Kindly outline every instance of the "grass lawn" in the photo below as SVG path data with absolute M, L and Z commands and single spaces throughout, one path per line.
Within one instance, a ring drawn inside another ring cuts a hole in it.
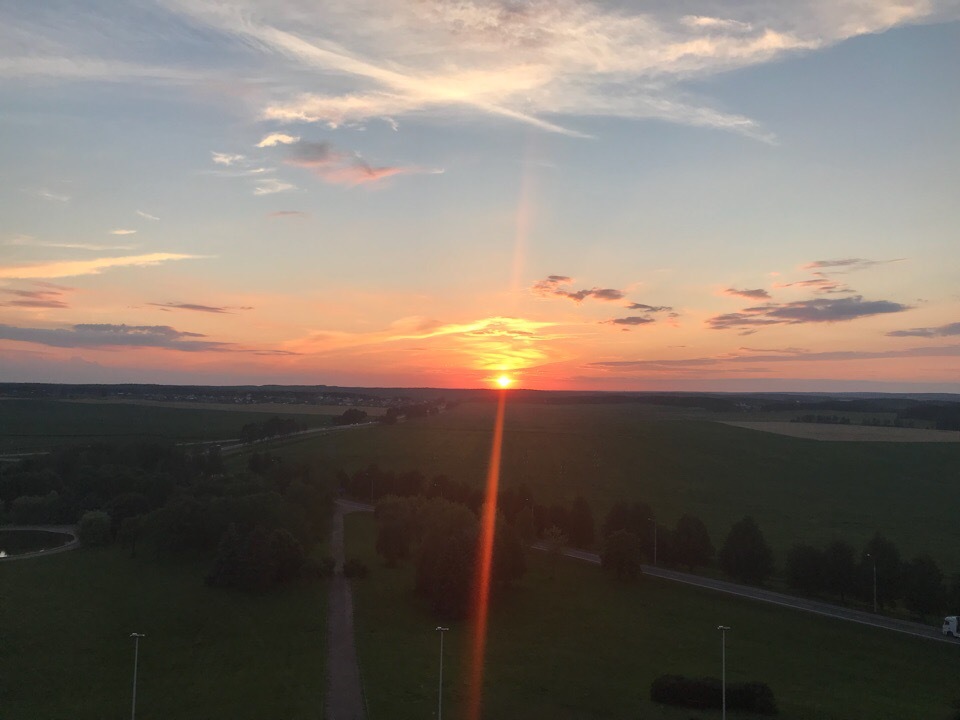
M 687 417 L 674 410 L 641 405 L 562 405 L 508 404 L 504 437 L 502 487 L 526 483 L 540 503 L 568 502 L 580 492 L 590 500 L 598 527 L 613 501 L 642 499 L 652 504 L 661 522 L 672 526 L 680 515 L 689 512 L 702 517 L 718 547 L 733 523 L 748 513 L 757 519 L 782 566 L 787 550 L 795 541 L 823 544 L 840 537 L 858 548 L 878 530 L 895 542 L 906 560 L 920 553 L 930 553 L 948 575 L 960 571 L 960 534 L 954 502 L 943 502 L 960 462 L 960 444 L 820 442 L 776 435 Z M 481 485 L 488 461 L 494 408 L 492 404 L 466 403 L 446 413 L 394 425 L 310 438 L 282 449 L 290 459 L 314 457 L 331 468 L 355 469 L 373 463 L 398 471 L 418 469 L 428 476 L 440 473 Z
M 10 453 L 43 450 L 63 445 L 96 441 L 125 441 L 143 439 L 185 441 L 215 440 L 237 438 L 244 424 L 264 421 L 276 416 L 292 418 L 313 428 L 331 424 L 331 416 L 273 412 L 268 413 L 233 410 L 190 409 L 115 403 L 83 403 L 48 400 L 29 400 L 7 399 L 0 401 L 0 427 L 5 428 L 0 443 L 0 452 Z
M 163 563 L 130 559 L 126 551 L 113 549 L 81 549 L 49 557 L 0 563 L 0 716 L 6 720 L 64 719 L 77 720 L 127 717 L 130 712 L 133 651 L 132 630 L 147 634 L 140 644 L 137 718 L 145 720 L 185 720 L 282 718 L 286 720 L 322 719 L 326 632 L 325 621 L 326 583 L 303 584 L 260 596 L 207 588 L 202 581 L 207 562 Z
M 719 718 L 719 712 L 701 712 L 656 706 L 649 702 L 649 683 L 661 673 L 720 676 L 719 623 L 732 626 L 727 639 L 727 671 L 729 681 L 762 680 L 772 686 L 783 719 L 862 720 L 950 717 L 950 703 L 960 695 L 956 679 L 960 646 L 918 639 L 646 578 L 630 586 L 606 578 L 596 566 L 561 558 L 551 580 L 548 557 L 530 553 L 526 578 L 491 614 L 483 704 L 485 718 L 608 719 L 666 718 L 670 719 Z M 412 595 L 412 568 L 384 569 L 373 551 L 374 521 L 370 514 L 351 514 L 346 522 L 348 556 L 361 557 L 372 569 L 367 579 L 354 582 L 358 648 L 371 720 L 397 720 L 436 717 L 438 646 L 437 622 Z M 462 718 L 466 701 L 468 637 L 465 623 L 453 623 L 446 639 L 444 717 Z

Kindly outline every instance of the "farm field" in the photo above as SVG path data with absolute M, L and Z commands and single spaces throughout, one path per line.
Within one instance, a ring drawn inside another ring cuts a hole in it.
M 771 421 L 726 421 L 725 424 L 746 429 L 799 438 L 821 441 L 889 442 L 918 442 L 922 443 L 941 442 L 960 443 L 960 432 L 941 430 L 854 425 Z
M 821 545 L 839 537 L 859 547 L 878 530 L 896 543 L 905 559 L 924 552 L 931 555 L 948 575 L 960 571 L 960 536 L 954 507 L 942 500 L 960 465 L 960 443 L 821 442 L 783 436 L 700 420 L 642 405 L 561 405 L 507 404 L 501 484 L 504 488 L 526 483 L 540 503 L 568 502 L 580 492 L 589 500 L 598 526 L 614 501 L 643 499 L 652 505 L 660 522 L 671 526 L 685 512 L 702 517 L 718 547 L 733 523 L 749 513 L 757 519 L 781 567 L 787 551 L 796 541 Z M 439 473 L 481 485 L 489 457 L 494 406 L 486 403 L 466 403 L 443 414 L 389 426 L 314 437 L 285 446 L 282 453 L 292 460 L 312 460 L 319 466 L 350 471 L 374 463 L 397 472 L 418 469 L 428 476 Z
M 215 410 L 197 406 L 190 409 L 123 403 L 85 403 L 64 401 L 4 399 L 0 403 L 0 425 L 4 430 L 0 437 L 0 453 L 32 452 L 73 443 L 100 441 L 161 440 L 186 442 L 237 438 L 244 424 L 264 421 L 276 416 L 292 417 L 313 427 L 330 424 L 330 416 L 241 410 Z
M 128 635 L 134 631 L 147 635 L 140 643 L 137 717 L 142 720 L 232 718 L 238 720 L 272 717 L 307 720 L 321 718 L 324 688 L 326 583 L 303 584 L 261 595 L 209 589 L 202 581 L 208 562 L 160 562 L 133 560 L 121 549 L 79 549 L 54 556 L 0 564 L 0 713 L 5 720 L 68 717 L 75 720 L 128 717 L 130 713 L 133 645 Z
M 71 400 L 63 402 L 74 402 L 86 404 L 107 404 L 134 405 L 193 410 L 212 410 L 254 413 L 267 413 L 271 415 L 338 415 L 353 407 L 366 412 L 372 416 L 385 414 L 387 408 L 370 406 L 316 405 L 285 403 L 215 403 L 180 401 L 166 401 L 131 399 L 129 400 L 112 399 L 108 400 Z
M 649 682 L 663 673 L 720 676 L 719 623 L 732 627 L 727 640 L 727 676 L 730 681 L 761 680 L 771 685 L 784 720 L 896 720 L 907 717 L 949 718 L 950 705 L 960 694 L 955 681 L 958 646 L 909 637 L 646 578 L 631 586 L 607 579 L 597 567 L 562 557 L 551 580 L 548 557 L 530 552 L 526 577 L 491 613 L 484 692 L 483 718 L 665 718 L 669 720 L 719 717 L 719 713 L 660 707 L 649 702 Z M 375 527 L 372 515 L 357 513 L 346 517 L 348 556 L 360 557 L 372 569 L 367 579 L 353 582 L 358 650 L 372 720 L 432 717 L 436 709 L 438 657 L 437 621 L 413 595 L 413 566 L 385 569 L 374 551 Z M 456 622 L 446 637 L 444 714 L 460 718 L 466 703 L 469 638 L 466 623 Z

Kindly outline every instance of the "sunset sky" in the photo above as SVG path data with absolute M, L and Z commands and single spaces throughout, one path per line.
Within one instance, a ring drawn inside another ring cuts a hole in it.
M 373 0 L 0 2 L 0 381 L 479 387 L 506 373 L 522 388 L 606 390 L 856 390 L 960 392 L 960 3 L 931 0 L 666 0 L 653 2 Z

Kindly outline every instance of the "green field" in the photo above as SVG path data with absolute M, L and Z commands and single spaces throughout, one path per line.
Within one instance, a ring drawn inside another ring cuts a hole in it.
M 664 718 L 680 720 L 719 717 L 719 713 L 660 707 L 649 702 L 649 683 L 661 673 L 720 676 L 719 623 L 732 627 L 727 644 L 727 668 L 729 681 L 763 680 L 772 687 L 784 720 L 949 718 L 951 702 L 960 695 L 956 677 L 960 647 L 811 615 L 646 578 L 630 586 L 606 578 L 597 566 L 561 558 L 551 580 L 546 556 L 530 554 L 528 576 L 491 612 L 483 706 L 485 718 L 608 719 Z M 372 568 L 368 579 L 354 582 L 358 648 L 371 720 L 397 720 L 436 717 L 438 652 L 437 622 L 413 595 L 412 567 L 385 570 L 373 551 L 374 521 L 370 514 L 352 514 L 346 518 L 347 554 L 362 558 Z M 465 623 L 453 623 L 446 639 L 444 717 L 463 718 L 467 692 L 468 635 Z
M 283 718 L 289 720 L 322 719 L 326 631 L 326 583 L 301 584 L 260 596 L 207 588 L 202 581 L 208 563 L 190 562 L 173 564 L 132 560 L 120 549 L 89 550 L 81 549 L 49 557 L 0 562 L 0 716 L 6 720 L 66 719 L 77 720 L 129 717 L 133 653 L 131 631 L 146 633 L 140 648 L 137 718 L 144 720 L 186 720 Z
M 641 405 L 562 405 L 508 404 L 503 453 L 502 487 L 526 483 L 540 503 L 568 502 L 580 492 L 590 500 L 598 526 L 613 501 L 644 499 L 654 507 L 659 521 L 671 526 L 682 513 L 693 513 L 704 519 L 718 547 L 732 523 L 749 513 L 757 519 L 781 564 L 789 547 L 798 541 L 822 545 L 838 537 L 859 547 L 878 530 L 894 541 L 905 558 L 929 552 L 949 575 L 960 570 L 960 529 L 955 502 L 945 502 L 960 465 L 960 444 L 818 442 L 775 435 L 687 417 L 675 410 Z M 329 468 L 355 469 L 372 463 L 398 471 L 418 469 L 427 475 L 441 473 L 479 485 L 483 480 L 489 454 L 494 405 L 470 402 L 438 416 L 413 420 L 393 426 L 368 428 L 309 439 L 287 446 L 283 453 L 292 459 L 320 458 Z
M 0 425 L 4 430 L 0 436 L 0 453 L 26 452 L 49 449 L 57 446 L 96 441 L 165 440 L 183 442 L 237 438 L 244 424 L 265 421 L 272 417 L 290 417 L 313 428 L 331 424 L 330 416 L 319 415 L 271 413 L 225 410 L 169 408 L 144 405 L 112 403 L 82 403 L 48 400 L 5 400 L 0 401 Z

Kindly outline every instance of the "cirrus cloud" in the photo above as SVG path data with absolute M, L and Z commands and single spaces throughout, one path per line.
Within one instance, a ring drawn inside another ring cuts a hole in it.
M 152 253 L 133 256 L 109 257 L 87 260 L 56 261 L 24 266 L 0 266 L 0 279 L 31 279 L 58 278 L 98 274 L 109 269 L 125 267 L 144 267 L 179 260 L 204 258 L 205 256 L 176 253 Z

